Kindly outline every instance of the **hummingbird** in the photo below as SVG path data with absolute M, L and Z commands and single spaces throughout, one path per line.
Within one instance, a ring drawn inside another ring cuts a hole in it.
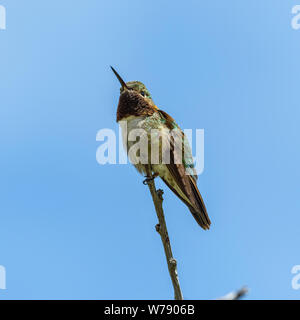
M 184 150 L 185 156 L 182 162 L 175 161 L 175 145 L 171 139 L 169 148 L 170 158 L 169 163 L 154 162 L 149 161 L 146 163 L 137 162 L 130 158 L 131 161 L 139 172 L 147 178 L 143 183 L 148 183 L 153 178 L 160 177 L 179 199 L 184 202 L 192 214 L 197 223 L 205 230 L 209 229 L 211 222 L 208 216 L 204 202 L 197 186 L 197 174 L 194 165 L 191 149 L 187 140 L 183 132 L 172 117 L 167 113 L 157 107 L 153 101 L 150 93 L 144 84 L 139 81 L 135 81 L 125 82 L 113 67 L 110 67 L 121 84 L 119 101 L 117 111 L 117 122 L 126 121 L 127 127 L 126 133 L 122 129 L 123 140 L 127 144 L 124 148 L 128 151 L 134 143 L 129 141 L 128 136 L 129 132 L 134 129 L 143 129 L 150 137 L 151 131 L 156 130 L 163 136 L 168 134 L 170 130 L 182 138 L 182 149 Z M 151 135 L 151 141 L 147 147 L 150 151 L 154 144 L 160 145 L 160 153 L 164 152 L 162 144 L 159 136 Z M 150 171 L 152 176 L 148 177 L 146 173 Z

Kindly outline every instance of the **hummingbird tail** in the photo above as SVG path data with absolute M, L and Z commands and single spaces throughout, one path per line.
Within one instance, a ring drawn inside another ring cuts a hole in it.
M 192 214 L 197 223 L 205 230 L 208 230 L 210 227 L 211 222 L 209 218 L 205 208 L 201 208 L 201 209 L 190 206 L 188 206 L 190 211 Z
M 193 216 L 196 221 L 204 230 L 208 230 L 210 227 L 211 222 L 208 216 L 204 202 L 195 182 L 192 177 L 190 180 L 191 187 L 191 191 L 188 197 L 189 201 L 182 197 L 174 187 L 168 183 L 168 182 L 165 178 L 161 178 L 171 190 L 186 204 Z
M 192 205 L 188 205 L 190 211 L 197 222 L 203 229 L 208 230 L 210 227 L 211 222 L 208 216 L 206 208 L 204 202 L 200 193 L 197 187 L 196 183 L 194 179 L 190 179 L 191 183 L 192 191 L 193 195 L 192 197 L 195 201 L 191 201 L 196 205 L 190 206 Z
M 189 207 L 189 209 L 192 214 L 194 218 L 197 222 L 204 230 L 208 230 L 210 227 L 210 221 L 208 217 L 206 212 L 200 211 L 196 211 L 193 207 Z

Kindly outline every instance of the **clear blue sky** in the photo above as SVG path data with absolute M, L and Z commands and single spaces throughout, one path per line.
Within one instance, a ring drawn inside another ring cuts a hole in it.
M 165 187 L 165 212 L 184 297 L 191 299 L 213 299 L 245 285 L 250 287 L 249 299 L 300 299 L 300 291 L 291 289 L 292 267 L 300 262 L 300 220 L 299 79 L 300 32 L 291 28 L 291 8 L 300 1 L 265 0 L 171 1 L 75 1 L 0 0 L 7 10 L 7 30 L 0 30 L 0 87 L 1 99 L 0 116 L 1 166 L 0 189 L 0 262 L 7 270 L 7 290 L 0 290 L 0 299 L 171 299 L 173 295 L 160 239 L 155 231 L 156 217 L 148 190 L 142 183 L 143 178 L 129 165 L 99 165 L 95 158 L 97 148 L 96 133 L 101 128 L 117 129 L 115 118 L 120 86 L 108 66 L 113 65 L 126 80 L 141 80 L 147 85 L 156 104 L 175 118 L 182 128 L 205 129 L 205 168 L 198 183 L 212 221 L 211 230 L 205 232 L 199 228 L 186 207 Z

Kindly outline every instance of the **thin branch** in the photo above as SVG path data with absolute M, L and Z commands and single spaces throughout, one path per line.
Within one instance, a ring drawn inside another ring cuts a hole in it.
M 172 282 L 174 290 L 174 296 L 175 300 L 183 300 L 183 298 L 178 278 L 177 267 L 177 261 L 174 259 L 172 251 L 169 237 L 168 233 L 162 204 L 163 202 L 163 189 L 156 190 L 154 179 L 151 180 L 152 176 L 151 171 L 147 165 L 147 177 L 150 178 L 147 182 L 152 198 L 155 208 L 156 212 L 159 222 L 156 226 L 156 231 L 160 234 L 164 249 L 168 267 L 169 272 Z
M 174 296 L 175 300 L 183 300 L 183 298 L 179 282 L 177 268 L 177 262 L 174 258 L 173 255 L 170 241 L 167 228 L 163 208 L 163 189 L 156 190 L 154 179 L 148 166 L 146 166 L 147 176 L 147 184 L 149 188 L 155 208 L 156 212 L 159 222 L 156 226 L 156 231 L 160 234 L 163 245 L 168 266 L 169 273 L 171 278 L 174 290 Z M 222 297 L 216 300 L 238 300 L 245 296 L 249 291 L 247 287 L 243 287 L 237 291 L 230 292 L 230 293 Z
M 238 300 L 245 296 L 248 292 L 249 291 L 247 287 L 244 287 L 240 289 L 240 290 L 232 292 L 218 299 L 219 300 Z

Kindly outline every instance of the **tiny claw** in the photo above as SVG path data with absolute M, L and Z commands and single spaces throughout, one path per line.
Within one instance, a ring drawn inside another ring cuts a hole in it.
M 144 185 L 148 185 L 149 183 L 150 182 L 154 180 L 156 178 L 154 177 L 150 177 L 152 178 L 147 177 L 143 182 Z
M 148 185 L 149 183 L 150 182 L 154 180 L 158 175 L 158 173 L 153 173 L 155 174 L 151 177 L 147 177 L 146 175 L 146 178 L 143 182 L 144 185 Z

